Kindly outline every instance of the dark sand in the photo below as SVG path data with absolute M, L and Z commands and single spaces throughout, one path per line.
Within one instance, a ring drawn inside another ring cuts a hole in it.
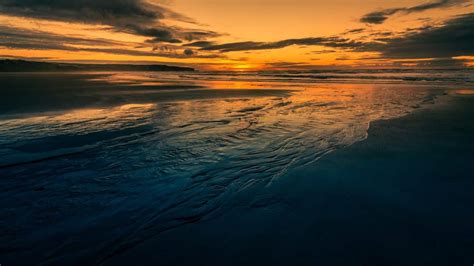
M 255 199 L 245 206 L 231 204 L 231 210 L 219 216 L 165 232 L 123 253 L 113 255 L 106 265 L 385 265 L 473 265 L 474 258 L 474 97 L 470 95 L 449 95 L 441 98 L 439 103 L 398 119 L 374 122 L 371 126 L 368 139 L 352 146 L 332 153 L 312 164 L 289 172 L 265 191 L 259 191 L 259 196 L 249 196 L 256 191 L 242 191 L 240 196 Z

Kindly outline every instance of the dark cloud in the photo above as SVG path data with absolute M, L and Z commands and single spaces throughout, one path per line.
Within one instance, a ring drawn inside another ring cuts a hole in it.
M 334 48 L 356 52 L 376 52 L 380 53 L 382 58 L 402 59 L 405 58 L 447 58 L 459 56 L 470 56 L 474 55 L 474 13 L 456 17 L 448 21 L 443 25 L 435 27 L 430 26 L 407 30 L 406 32 L 392 37 L 388 33 L 382 38 L 378 38 L 374 41 L 364 42 L 335 37 L 324 38 L 324 37 L 313 38 L 291 39 L 274 42 L 243 42 L 214 45 L 202 48 L 202 50 L 215 50 L 223 52 L 263 50 L 268 49 L 278 49 L 293 45 L 309 46 L 313 45 Z
M 202 50 L 214 51 L 216 50 L 224 52 L 239 51 L 257 50 L 262 49 L 261 46 L 265 44 L 261 42 L 254 42 L 248 41 L 250 42 L 240 42 L 223 44 L 208 46 L 201 49 Z
M 206 41 L 195 41 L 197 42 L 188 43 L 183 45 L 183 46 L 194 47 L 202 48 L 212 46 L 216 44 L 214 42 Z
M 160 23 L 160 19 L 169 18 L 188 22 L 192 22 L 190 19 L 158 5 L 144 0 L 68 0 L 0 0 L 0 14 L 31 18 L 78 23 L 107 25 L 118 31 L 135 34 L 151 38 L 150 42 L 158 42 L 179 43 L 183 40 L 196 39 L 200 40 L 208 37 L 212 37 L 218 34 L 214 32 L 198 31 L 187 32 L 187 30 L 174 27 L 168 27 Z
M 164 18 L 163 10 L 156 6 L 151 5 L 139 0 L 110 0 L 106 1 L 88 0 L 77 0 L 73 1 L 55 0 L 0 0 L 0 5 L 2 8 L 2 12 L 12 15 L 65 21 L 103 24 L 107 25 L 124 24 L 132 22 L 149 22 L 158 19 Z
M 213 31 L 193 30 L 195 31 L 184 31 L 181 33 L 180 33 L 186 41 L 198 41 L 203 40 L 208 38 L 217 37 L 221 35 Z
M 146 0 L 77 0 L 73 1 L 57 0 L 0 0 L 0 14 L 30 18 L 98 25 L 103 25 L 114 30 L 148 37 L 147 41 L 139 46 L 103 39 L 92 39 L 67 36 L 39 31 L 19 29 L 0 25 L 0 46 L 14 48 L 46 50 L 83 51 L 127 55 L 181 58 L 195 57 L 204 58 L 214 58 L 221 57 L 220 53 L 243 51 L 254 53 L 262 50 L 279 49 L 291 46 L 320 46 L 328 49 L 316 53 L 328 53 L 342 50 L 356 52 L 379 52 L 382 58 L 392 59 L 421 58 L 448 58 L 458 56 L 474 55 L 474 14 L 463 15 L 437 26 L 432 25 L 394 33 L 386 32 L 374 33 L 361 28 L 348 30 L 337 37 L 315 37 L 292 39 L 270 42 L 251 41 L 219 44 L 207 40 L 220 35 L 217 32 L 166 26 L 160 21 L 165 18 L 172 18 L 192 23 L 190 19 Z M 370 13 L 362 18 L 363 23 L 381 23 L 395 13 L 413 13 L 435 8 L 449 7 L 466 3 L 468 0 L 439 0 L 412 7 L 388 9 Z M 344 34 L 358 34 L 365 33 L 368 41 L 348 39 Z
M 186 58 L 190 56 L 204 58 L 215 58 L 219 55 L 196 55 L 194 52 L 190 53 L 185 51 L 177 54 L 176 49 L 165 47 L 158 49 L 154 49 L 149 51 L 130 48 L 122 48 L 125 43 L 112 41 L 104 39 L 92 39 L 77 37 L 72 37 L 51 33 L 39 31 L 22 29 L 4 26 L 0 26 L 0 47 L 5 47 L 15 49 L 44 50 L 55 50 L 77 52 L 94 52 L 121 55 L 143 56 L 152 57 Z M 83 47 L 78 47 L 79 44 Z
M 369 13 L 363 16 L 360 21 L 364 23 L 375 24 L 381 24 L 391 16 L 398 13 L 405 13 L 405 14 L 425 11 L 431 9 L 441 8 L 445 8 L 463 4 L 471 0 L 438 0 L 436 1 L 427 3 L 407 8 L 408 7 L 398 8 L 394 8 L 377 11 Z
M 380 37 L 384 37 L 393 36 L 394 34 L 394 32 L 373 32 L 375 33 L 371 33 L 370 36 Z
M 398 12 L 400 12 L 401 9 L 385 9 L 387 10 L 372 12 L 367 14 L 363 16 L 360 20 L 360 21 L 364 23 L 375 24 L 381 24 L 387 20 L 389 16 L 394 14 Z
M 0 26 L 0 44 L 5 43 L 17 43 L 18 45 L 25 44 L 32 46 L 40 46 L 48 43 L 51 45 L 60 45 L 64 43 L 70 43 L 78 45 L 117 45 L 120 43 L 113 41 L 99 38 L 95 39 L 82 38 L 78 37 L 73 37 L 61 35 L 39 31 L 22 29 L 5 26 Z
M 364 32 L 366 30 L 363 28 L 355 28 L 357 29 L 352 29 L 348 30 L 342 34 L 356 34 Z
M 459 56 L 470 56 L 474 55 L 474 12 L 454 18 L 437 27 L 430 26 L 413 29 L 409 29 L 405 32 L 397 33 L 396 37 L 384 32 L 380 34 L 382 37 L 371 41 L 365 42 L 336 37 L 317 37 L 311 38 L 291 39 L 273 42 L 255 42 L 251 41 L 204 46 L 200 50 L 209 51 L 231 52 L 238 51 L 252 51 L 274 49 L 278 49 L 294 45 L 305 46 L 318 46 L 355 52 L 377 52 L 381 54 L 381 58 L 403 59 L 404 58 L 447 58 Z M 324 50 L 316 53 L 333 52 L 336 50 Z
M 149 40 L 146 42 L 153 43 L 161 42 L 174 43 L 181 43 L 182 41 L 176 38 L 175 38 L 173 33 L 167 29 L 161 28 L 153 28 L 143 27 L 139 25 L 137 25 L 129 24 L 122 30 L 133 34 L 143 35 L 144 36 L 151 37 L 153 38 Z
M 278 49 L 283 48 L 294 45 L 305 46 L 323 46 L 327 47 L 349 49 L 351 48 L 364 47 L 362 43 L 355 41 L 343 38 L 335 37 L 314 37 L 312 38 L 290 39 L 274 42 L 242 42 L 222 44 L 218 45 L 214 45 L 202 48 L 202 50 L 213 51 L 215 50 L 223 52 L 243 51 L 260 50 Z
M 415 33 L 410 33 L 404 36 L 390 39 L 386 39 L 386 44 L 378 47 L 383 57 L 390 58 L 445 58 L 459 56 L 470 56 L 474 55 L 474 13 L 460 16 L 447 22 L 443 26 L 432 28 L 431 27 Z
M 194 51 L 190 49 L 185 49 L 183 53 L 187 56 L 190 56 L 194 54 Z
M 18 56 L 14 56 L 10 55 L 0 54 L 0 59 L 8 59 L 25 60 L 31 60 L 31 59 L 44 61 L 46 60 L 50 60 L 54 58 L 49 57 L 34 57 Z

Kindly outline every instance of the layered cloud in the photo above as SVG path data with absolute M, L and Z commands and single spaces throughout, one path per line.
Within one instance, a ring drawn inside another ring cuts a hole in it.
M 236 61 L 243 62 L 250 62 L 256 58 L 260 59 L 257 64 L 266 65 L 264 50 L 274 50 L 292 47 L 283 58 L 279 58 L 279 53 L 268 53 L 273 56 L 272 61 L 283 62 L 291 60 L 302 62 L 306 60 L 309 65 L 314 58 L 306 58 L 317 54 L 327 64 L 345 59 L 344 63 L 362 58 L 395 60 L 436 58 L 441 59 L 474 55 L 474 13 L 455 16 L 442 23 L 439 17 L 436 24 L 427 25 L 425 21 L 416 20 L 404 26 L 378 31 L 378 27 L 356 25 L 336 35 L 299 38 L 290 38 L 273 41 L 261 41 L 251 34 L 247 41 L 235 42 L 237 36 L 223 35 L 211 30 L 195 29 L 204 27 L 195 21 L 168 8 L 158 4 L 158 0 L 77 0 L 73 1 L 55 0 L 0 0 L 0 13 L 3 23 L 0 27 L 0 47 L 4 47 L 3 54 L 10 48 L 17 56 L 26 50 L 43 50 L 35 54 L 41 56 L 47 55 L 47 50 L 51 50 L 60 55 L 57 51 L 64 51 L 71 59 L 73 53 L 86 52 L 80 56 L 91 58 L 96 53 L 104 53 L 103 58 L 114 58 L 109 55 L 123 55 L 119 58 L 133 58 L 124 56 L 148 57 L 150 61 L 152 57 L 185 58 L 219 58 L 225 60 L 215 60 L 231 64 L 232 59 L 240 58 L 245 54 L 252 54 L 249 59 Z M 366 14 L 360 21 L 370 24 L 380 24 L 394 14 L 405 14 L 456 6 L 463 7 L 472 0 L 434 0 L 425 4 L 399 8 L 386 9 Z M 460 13 L 461 8 L 450 13 L 450 17 Z M 68 25 L 76 29 L 69 31 Z M 92 33 L 87 32 L 89 26 Z
M 389 17 L 398 13 L 402 13 L 406 14 L 420 12 L 432 9 L 442 8 L 446 8 L 461 5 L 470 1 L 468 0 L 439 0 L 427 3 L 411 7 L 391 8 L 372 12 L 365 15 L 359 20 L 362 22 L 372 24 L 381 24 L 386 21 Z
M 364 43 L 359 42 L 352 40 L 344 38 L 334 37 L 312 37 L 310 38 L 290 39 L 273 42 L 255 42 L 251 41 L 247 42 L 239 42 L 207 46 L 202 48 L 202 50 L 211 51 L 231 52 L 240 51 L 263 50 L 275 49 L 279 49 L 294 45 L 305 46 L 322 46 L 336 48 L 364 48 Z
M 148 50 L 130 49 L 126 47 L 127 43 L 98 38 L 91 38 L 73 37 L 41 31 L 23 29 L 6 26 L 0 26 L 0 46 L 16 49 L 41 50 L 56 50 L 72 52 L 92 52 L 108 54 L 153 57 L 185 58 L 190 56 L 204 58 L 215 58 L 219 55 L 199 55 L 188 49 L 184 50 L 183 53 L 178 53 L 171 49 L 156 49 Z
M 182 22 L 192 25 L 198 25 L 195 21 L 149 0 L 77 0 L 73 1 L 55 0 L 0 0 L 0 15 L 46 21 L 52 21 L 88 25 L 100 25 L 105 27 L 108 31 L 129 34 L 145 38 L 144 42 L 140 44 L 131 44 L 126 47 L 127 41 L 120 43 L 103 39 L 71 37 L 66 30 L 59 33 L 45 32 L 4 26 L 0 28 L 0 33 L 3 37 L 0 41 L 0 45 L 4 47 L 22 49 L 47 49 L 69 51 L 99 52 L 113 54 L 139 56 L 190 57 L 215 57 L 215 55 L 205 55 L 199 54 L 189 48 L 184 49 L 176 45 L 192 42 L 202 41 L 219 36 L 217 32 L 166 25 L 163 20 Z M 161 50 L 163 46 L 167 47 L 166 51 Z
M 190 19 L 154 3 L 142 0 L 109 0 L 105 1 L 89 0 L 77 0 L 73 1 L 55 0 L 0 0 L 0 13 L 16 16 L 40 19 L 78 23 L 106 25 L 117 31 L 125 32 L 147 37 L 153 42 L 158 42 L 179 43 L 185 40 L 200 40 L 212 36 L 216 36 L 217 33 L 210 31 L 204 31 L 188 30 L 175 27 L 168 27 L 160 22 L 162 19 L 167 18 L 188 22 L 194 22 Z
M 449 21 L 444 25 L 440 27 L 428 28 L 422 31 L 414 33 L 398 38 L 387 39 L 387 43 L 381 47 L 380 51 L 384 57 L 391 58 L 441 58 L 474 55 L 474 13 L 457 17 Z
M 274 42 L 240 42 L 223 44 L 203 46 L 202 50 L 226 52 L 279 49 L 293 45 L 304 46 L 320 46 L 330 48 L 334 48 L 354 52 L 377 52 L 384 58 L 441 58 L 461 56 L 468 56 L 474 54 L 474 13 L 456 17 L 448 21 L 444 25 L 437 27 L 421 27 L 415 31 L 408 29 L 402 36 L 396 37 L 390 37 L 389 34 L 385 34 L 386 37 L 364 42 L 345 38 L 333 37 L 320 37 L 312 38 L 290 39 Z

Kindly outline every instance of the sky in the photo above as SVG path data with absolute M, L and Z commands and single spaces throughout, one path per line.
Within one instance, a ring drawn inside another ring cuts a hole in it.
M 47 0 L 0 0 L 0 57 L 47 61 L 101 63 L 161 63 L 187 65 L 206 70 L 225 70 L 308 69 L 324 67 L 474 67 L 474 0 L 259 0 Z

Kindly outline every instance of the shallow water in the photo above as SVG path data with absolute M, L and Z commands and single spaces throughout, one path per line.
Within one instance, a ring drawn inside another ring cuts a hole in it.
M 263 192 L 290 169 L 302 167 L 328 153 L 365 139 L 370 121 L 399 117 L 434 101 L 446 89 L 444 81 L 426 84 L 427 77 L 418 83 L 391 80 L 373 84 L 340 82 L 308 82 L 306 77 L 288 81 L 286 74 L 258 75 L 218 75 L 198 73 L 110 73 L 86 74 L 2 74 L 1 78 L 10 80 L 1 88 L 3 96 L 0 132 L 1 220 L 0 254 L 9 258 L 26 255 L 33 261 L 48 264 L 71 262 L 99 263 L 161 232 L 186 224 L 213 218 Z M 236 193 L 251 189 L 249 198 L 235 198 Z

